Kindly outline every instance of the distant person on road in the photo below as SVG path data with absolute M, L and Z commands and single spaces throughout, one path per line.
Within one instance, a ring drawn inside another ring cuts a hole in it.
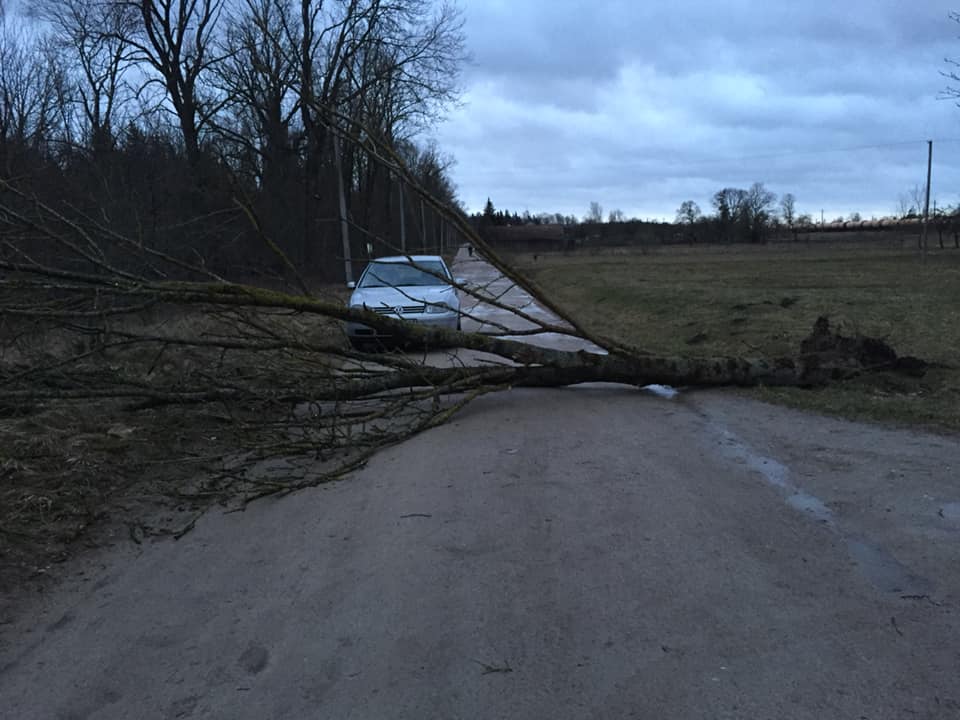
M 471 257 L 473 257 L 474 251 L 472 244 L 467 246 L 468 254 Z

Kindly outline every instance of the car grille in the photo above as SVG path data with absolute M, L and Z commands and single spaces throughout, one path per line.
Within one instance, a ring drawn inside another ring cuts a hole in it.
M 425 304 L 420 304 L 416 305 L 399 306 L 400 308 L 401 314 L 422 314 L 425 310 Z M 370 308 L 375 312 L 382 314 L 397 314 L 397 307 L 386 307 L 383 306 Z

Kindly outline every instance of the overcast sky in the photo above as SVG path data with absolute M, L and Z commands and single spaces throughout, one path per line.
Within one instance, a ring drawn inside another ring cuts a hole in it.
M 758 180 L 777 193 L 793 192 L 798 211 L 833 217 L 857 211 L 866 216 L 892 214 L 902 193 L 925 180 L 927 138 L 935 139 L 933 193 L 941 205 L 960 201 L 960 106 L 937 97 L 947 87 L 945 56 L 960 59 L 960 26 L 947 17 L 960 0 L 707 0 L 460 0 L 471 61 L 465 72 L 463 102 L 435 132 L 442 149 L 456 157 L 453 177 L 469 210 L 481 209 L 488 195 L 501 210 L 585 214 L 591 200 L 630 216 L 672 219 L 682 200 L 693 199 L 707 212 L 713 192 L 725 186 L 746 187 Z

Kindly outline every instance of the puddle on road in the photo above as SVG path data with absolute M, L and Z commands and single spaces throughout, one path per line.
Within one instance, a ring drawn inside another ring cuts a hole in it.
M 945 519 L 954 522 L 960 522 L 960 502 L 951 502 L 943 505 L 940 509 L 940 515 Z
M 773 459 L 759 455 L 730 432 L 725 430 L 720 430 L 719 433 L 722 438 L 721 451 L 723 455 L 741 464 L 745 464 L 749 469 L 760 474 L 771 484 L 782 489 L 795 492 L 796 488 L 789 482 L 789 472 L 786 466 Z
M 720 451 L 725 457 L 745 466 L 763 477 L 767 483 L 780 490 L 786 504 L 792 508 L 808 515 L 840 535 L 846 545 L 849 556 L 853 560 L 862 576 L 883 592 L 917 595 L 932 593 L 933 585 L 929 580 L 915 574 L 880 547 L 843 533 L 829 507 L 822 500 L 791 483 L 788 468 L 774 459 L 759 454 L 730 432 L 710 422 L 709 427 L 722 438 Z M 948 513 L 953 513 L 960 520 L 960 503 L 949 503 L 942 508 L 943 517 L 949 517 Z
M 856 563 L 860 572 L 882 591 L 901 594 L 918 595 L 930 594 L 933 585 L 927 580 L 913 573 L 880 547 L 855 539 L 847 538 L 846 542 L 849 554 Z
M 794 493 L 786 498 L 786 503 L 790 506 L 799 511 L 808 513 L 815 519 L 823 523 L 830 525 L 834 525 L 834 520 L 832 512 L 820 499 L 801 490 L 796 490 Z

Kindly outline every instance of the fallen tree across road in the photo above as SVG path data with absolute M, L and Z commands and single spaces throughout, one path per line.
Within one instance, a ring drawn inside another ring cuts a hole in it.
M 7 480 L 0 506 L 6 509 L 2 542 L 44 542 L 50 519 L 69 515 L 83 529 L 100 510 L 90 499 L 116 491 L 97 478 L 137 478 L 145 467 L 189 467 L 177 478 L 192 478 L 188 487 L 178 481 L 163 489 L 200 511 L 214 500 L 248 500 L 338 478 L 380 448 L 442 423 L 478 396 L 514 387 L 550 387 L 592 382 L 699 387 L 769 385 L 818 386 L 877 370 L 922 373 L 923 361 L 902 358 L 878 339 L 840 336 L 823 318 L 795 356 L 779 358 L 657 356 L 593 333 L 493 251 L 457 213 L 434 200 L 407 175 L 408 184 L 447 218 L 492 266 L 554 316 L 513 308 L 488 286 L 459 285 L 461 294 L 515 315 L 529 330 L 489 322 L 485 333 L 433 329 L 347 305 L 340 299 L 311 293 L 300 277 L 295 292 L 236 282 L 208 270 L 201 258 L 175 257 L 119 233 L 103 221 L 40 200 L 10 182 L 0 183 L 0 432 L 6 448 L 0 462 Z M 351 350 L 340 326 L 345 321 L 359 322 L 393 338 L 406 352 L 368 353 Z M 573 352 L 528 344 L 525 335 L 550 332 L 590 342 L 604 352 Z M 33 440 L 55 425 L 61 440 L 38 444 Z M 404 169 L 393 156 L 380 157 L 402 176 Z

